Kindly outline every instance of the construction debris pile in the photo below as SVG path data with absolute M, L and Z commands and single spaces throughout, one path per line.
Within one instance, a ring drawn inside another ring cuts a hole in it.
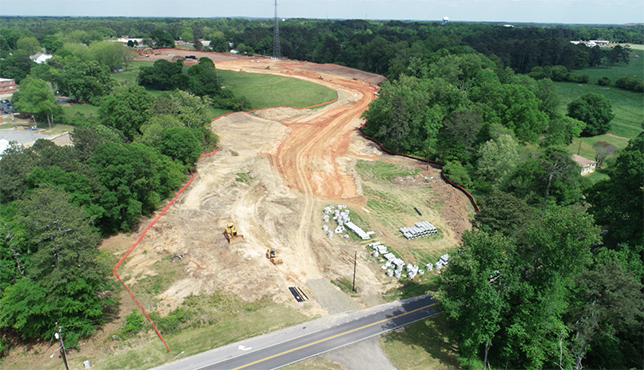
M 335 205 L 331 205 L 324 208 L 324 213 L 323 220 L 326 224 L 330 219 L 330 214 L 332 214 L 334 219 L 337 223 L 338 226 L 334 229 L 330 229 L 328 225 L 323 225 L 323 229 L 330 238 L 335 234 L 342 234 L 347 232 L 347 228 L 364 240 L 369 240 L 371 235 L 375 234 L 373 231 L 365 232 L 358 226 L 351 222 L 349 214 L 350 214 L 350 210 L 348 210 L 346 205 L 337 205 L 337 210 Z M 341 237 L 348 238 L 349 234 L 345 234 Z
M 412 239 L 423 236 L 427 235 L 436 234 L 438 230 L 432 224 L 427 221 L 419 221 L 421 222 L 416 222 L 414 226 L 408 227 L 402 227 L 398 230 L 408 239 Z

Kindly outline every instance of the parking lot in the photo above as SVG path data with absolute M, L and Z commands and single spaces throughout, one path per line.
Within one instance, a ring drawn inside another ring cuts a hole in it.
M 2 99 L 4 100 L 0 100 L 0 114 L 6 114 L 15 113 L 16 111 L 13 107 L 13 106 L 10 100 L 6 99 Z

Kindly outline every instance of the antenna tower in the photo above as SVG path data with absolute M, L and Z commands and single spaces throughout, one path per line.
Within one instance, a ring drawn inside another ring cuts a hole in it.
M 277 14 L 277 0 L 275 0 L 275 10 L 274 27 L 273 48 L 273 57 L 278 58 L 282 57 L 281 56 L 280 45 L 279 26 L 279 22 Z

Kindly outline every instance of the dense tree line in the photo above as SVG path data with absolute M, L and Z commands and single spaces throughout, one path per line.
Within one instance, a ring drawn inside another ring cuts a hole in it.
M 631 26 L 527 25 L 518 24 L 513 27 L 505 27 L 499 24 L 467 23 L 450 23 L 443 25 L 437 22 L 370 21 L 360 20 L 332 21 L 318 20 L 290 19 L 280 26 L 282 54 L 290 58 L 325 63 L 337 63 L 395 78 L 413 63 L 414 58 L 423 58 L 440 49 L 470 47 L 487 56 L 504 67 L 509 67 L 519 73 L 529 73 L 536 67 L 563 66 L 570 70 L 591 66 L 628 62 L 628 52 L 619 48 L 611 49 L 570 44 L 571 40 L 603 39 L 623 43 L 644 43 L 644 28 L 640 25 Z M 4 17 L 5 26 L 0 29 L 0 54 L 44 46 L 53 53 L 65 43 L 82 43 L 88 45 L 98 41 L 123 36 L 144 38 L 144 43 L 159 47 L 173 46 L 175 40 L 193 42 L 200 48 L 228 52 L 230 42 L 241 52 L 272 55 L 272 21 L 259 19 L 205 19 L 93 18 L 20 18 Z M 211 40 L 211 46 L 203 47 L 199 39 Z
M 90 119 L 67 117 L 76 127 L 71 135 L 74 146 L 60 147 L 47 140 L 38 140 L 30 149 L 13 142 L 0 159 L 0 303 L 0 354 L 13 340 L 50 339 L 56 321 L 65 329 L 67 344 L 73 346 L 80 337 L 87 337 L 110 317 L 118 300 L 109 276 L 108 258 L 100 254 L 97 247 L 102 237 L 121 231 L 132 231 L 142 217 L 152 213 L 179 188 L 203 151 L 212 149 L 218 139 L 210 130 L 211 94 L 216 94 L 219 87 L 213 63 L 205 59 L 188 71 L 186 91 L 192 86 L 199 87 L 198 95 L 178 89 L 169 90 L 156 98 L 141 85 L 117 85 L 111 77 L 110 69 L 124 61 L 123 45 L 99 42 L 90 45 L 64 44 L 46 64 L 30 64 L 12 100 L 19 111 L 52 124 L 65 118 L 54 96 L 64 94 L 78 101 L 89 101 L 99 106 L 98 116 Z
M 641 367 L 643 315 L 642 213 L 644 177 L 644 133 L 632 140 L 627 148 L 619 153 L 609 179 L 593 185 L 580 175 L 580 169 L 564 148 L 583 132 L 592 135 L 605 132 L 613 115 L 610 102 L 595 94 L 587 94 L 569 104 L 567 117 L 558 113 L 559 100 L 550 79 L 518 75 L 508 68 L 502 68 L 491 59 L 468 50 L 459 55 L 443 49 L 425 61 L 418 61 L 407 74 L 382 84 L 379 97 L 364 115 L 367 121 L 364 131 L 392 150 L 448 162 L 443 169 L 452 181 L 477 190 L 481 212 L 475 215 L 473 232 L 467 233 L 440 280 L 440 300 L 450 325 L 450 337 L 458 343 L 459 356 L 464 367 L 481 367 L 481 362 L 500 368 L 622 368 Z

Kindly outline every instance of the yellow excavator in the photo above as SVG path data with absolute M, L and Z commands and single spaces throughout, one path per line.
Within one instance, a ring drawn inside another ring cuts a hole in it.
M 275 248 L 271 248 L 267 250 L 266 255 L 267 259 L 269 259 L 274 265 L 278 265 L 283 263 L 282 259 L 279 259 L 277 256 L 277 249 Z
M 230 244 L 243 241 L 244 237 L 243 235 L 238 233 L 235 227 L 233 222 L 228 222 L 227 226 L 224 231 L 224 234 L 226 238 Z

